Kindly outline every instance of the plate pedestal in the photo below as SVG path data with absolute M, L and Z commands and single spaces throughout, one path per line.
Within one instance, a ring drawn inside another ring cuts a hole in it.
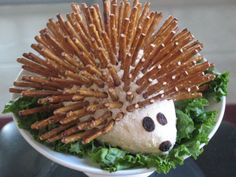
M 151 175 L 154 171 L 152 172 L 150 172 L 139 174 L 125 175 L 125 177 L 147 177 Z M 89 177 L 112 177 L 109 175 L 103 175 L 88 173 L 84 173 Z M 124 175 L 113 175 L 116 177 L 124 177 Z

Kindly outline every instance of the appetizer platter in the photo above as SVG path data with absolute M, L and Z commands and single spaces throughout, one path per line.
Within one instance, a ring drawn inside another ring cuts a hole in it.
M 10 90 L 13 95 L 13 100 L 6 105 L 4 112 L 12 112 L 23 136 L 37 150 L 51 159 L 65 166 L 78 170 L 94 173 L 99 173 L 104 170 L 109 174 L 119 174 L 119 170 L 123 171 L 129 169 L 146 169 L 147 173 L 155 170 L 160 173 L 166 173 L 177 165 L 183 164 L 185 158 L 190 156 L 197 158 L 202 151 L 202 146 L 208 142 L 218 128 L 223 116 L 227 91 L 228 73 L 219 73 L 215 71 L 214 64 L 206 60 L 200 53 L 203 46 L 191 33 L 187 28 L 179 29 L 177 19 L 172 16 L 165 18 L 161 12 L 152 11 L 149 2 L 142 4 L 137 0 L 130 2 L 126 0 L 118 2 L 114 0 L 103 0 L 103 15 L 98 4 L 90 5 L 73 3 L 71 12 L 64 17 L 60 14 L 54 19 L 49 19 L 45 28 L 35 37 L 36 43 L 31 46 L 37 53 L 24 53 L 22 57 L 16 60 L 22 65 L 22 71 Z M 67 158 L 77 160 L 79 168 L 75 163 L 68 165 Z M 97 170 L 90 170 L 89 166 Z

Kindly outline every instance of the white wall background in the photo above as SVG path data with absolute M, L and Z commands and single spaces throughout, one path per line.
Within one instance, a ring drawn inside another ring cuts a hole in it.
M 178 18 L 182 27 L 188 27 L 199 40 L 203 43 L 205 47 L 204 51 L 205 57 L 216 64 L 220 71 L 230 71 L 231 77 L 229 91 L 229 96 L 226 103 L 236 103 L 236 69 L 236 19 L 236 0 L 151 0 L 153 9 L 164 11 L 166 15 L 171 14 Z M 30 46 L 34 41 L 34 37 L 40 29 L 44 27 L 48 19 L 49 18 L 55 16 L 58 12 L 63 14 L 69 12 L 70 5 L 67 3 L 59 4 L 55 4 L 7 5 L 0 6 L 0 111 L 2 110 L 5 103 L 9 100 L 10 96 L 8 89 L 11 85 L 20 69 L 20 65 L 15 62 L 16 58 L 21 56 L 25 52 L 31 51 Z

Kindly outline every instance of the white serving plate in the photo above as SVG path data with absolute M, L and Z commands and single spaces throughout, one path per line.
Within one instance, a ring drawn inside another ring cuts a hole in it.
M 146 177 L 153 173 L 155 169 L 151 168 L 150 169 L 144 168 L 125 170 L 121 170 L 116 172 L 110 173 L 106 171 L 100 169 L 99 166 L 86 159 L 79 159 L 81 158 L 75 156 L 62 153 L 56 152 L 41 144 L 34 140 L 30 133 L 25 130 L 21 129 L 17 126 L 17 127 L 24 138 L 33 148 L 44 156 L 53 161 L 63 166 L 79 171 L 81 171 L 90 177 L 108 177 L 112 176 L 121 177 L 127 176 L 128 177 Z M 208 110 L 216 110 L 218 111 L 217 116 L 216 123 L 214 127 L 208 137 L 209 137 L 210 140 L 214 135 L 218 129 L 222 121 L 224 115 L 226 102 L 226 98 L 224 97 L 223 97 L 222 101 L 218 103 L 212 102 L 208 108 Z M 19 74 L 16 80 L 20 80 L 21 76 L 23 75 L 27 75 L 27 72 L 22 70 Z M 17 94 L 13 94 L 11 99 L 16 99 L 19 95 Z M 16 123 L 17 124 L 17 121 L 13 114 L 13 118 Z M 203 148 L 204 144 L 202 144 Z

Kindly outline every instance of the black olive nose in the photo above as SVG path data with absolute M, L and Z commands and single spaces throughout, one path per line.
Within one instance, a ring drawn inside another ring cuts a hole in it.
M 161 143 L 159 147 L 160 151 L 165 152 L 166 152 L 170 149 L 172 145 L 170 141 L 165 141 Z

